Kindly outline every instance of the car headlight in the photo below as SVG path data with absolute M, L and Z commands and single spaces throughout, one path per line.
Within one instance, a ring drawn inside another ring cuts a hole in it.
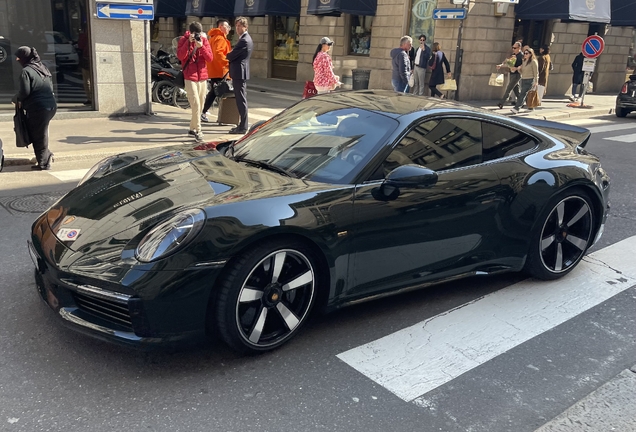
M 200 209 L 191 209 L 182 212 L 172 217 L 166 221 L 158 225 L 145 235 L 137 247 L 135 254 L 138 261 L 145 262 L 151 262 L 167 256 L 174 253 L 183 247 L 197 235 L 204 225 L 205 217 L 204 211 Z
M 112 156 L 104 159 L 100 161 L 92 167 L 80 181 L 77 186 L 81 185 L 88 180 L 98 173 L 106 171 L 110 166 L 111 162 L 117 158 L 117 156 Z

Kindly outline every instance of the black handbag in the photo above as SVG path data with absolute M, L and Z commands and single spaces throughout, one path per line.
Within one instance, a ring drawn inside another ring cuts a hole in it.
M 16 136 L 16 147 L 28 147 L 32 142 L 28 129 L 26 121 L 26 115 L 25 111 L 16 104 L 16 109 L 14 117 L 14 129 Z
M 214 85 L 214 92 L 217 97 L 222 97 L 229 93 L 233 93 L 234 89 L 231 81 L 227 79 L 228 73 L 226 73 L 223 77 L 221 81 L 220 81 Z

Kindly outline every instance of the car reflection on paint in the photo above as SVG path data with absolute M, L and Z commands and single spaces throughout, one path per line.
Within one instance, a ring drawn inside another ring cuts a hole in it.
M 562 278 L 575 267 L 602 232 L 609 205 L 609 179 L 597 157 L 584 150 L 591 134 L 586 129 L 544 121 L 508 118 L 462 104 L 384 91 L 369 90 L 316 96 L 298 103 L 264 124 L 260 124 L 240 140 L 146 150 L 109 157 L 92 168 L 80 184 L 34 222 L 29 247 L 39 292 L 68 326 L 96 337 L 141 346 L 200 338 L 213 329 L 237 352 L 258 353 L 279 347 L 297 334 L 311 312 L 325 311 L 461 277 L 523 270 L 540 279 Z

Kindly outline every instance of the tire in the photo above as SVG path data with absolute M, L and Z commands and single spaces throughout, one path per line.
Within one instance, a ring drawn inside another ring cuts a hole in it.
M 617 107 L 616 108 L 615 112 L 617 117 L 622 118 L 626 117 L 628 115 L 629 111 L 623 108 Z
M 152 98 L 157 102 L 164 104 L 171 105 L 173 102 L 174 85 L 171 81 L 163 80 L 156 83 L 153 89 Z
M 538 220 L 539 222 L 533 231 L 525 269 L 530 275 L 538 279 L 547 280 L 557 279 L 569 273 L 581 260 L 592 243 L 595 225 L 594 207 L 587 193 L 577 188 L 564 192 L 552 198 L 541 216 Z
M 315 302 L 321 277 L 318 265 L 319 261 L 314 251 L 301 241 L 280 239 L 265 243 L 240 256 L 227 270 L 218 283 L 219 292 L 214 311 L 209 314 L 216 320 L 216 327 L 222 340 L 235 351 L 247 354 L 256 354 L 272 350 L 282 345 L 295 336 L 308 317 Z
M 174 87 L 172 102 L 172 105 L 184 109 L 190 109 L 190 104 L 187 97 L 187 93 L 185 90 L 178 87 Z

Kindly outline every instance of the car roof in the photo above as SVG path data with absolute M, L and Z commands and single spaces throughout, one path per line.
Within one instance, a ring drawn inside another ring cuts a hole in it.
M 494 112 L 462 103 L 445 99 L 435 98 L 395 92 L 388 90 L 361 90 L 357 91 L 338 92 L 314 96 L 311 98 L 358 108 L 370 111 L 380 112 L 395 118 L 410 114 L 415 112 L 435 110 L 458 110 L 469 111 L 477 113 L 493 115 Z

